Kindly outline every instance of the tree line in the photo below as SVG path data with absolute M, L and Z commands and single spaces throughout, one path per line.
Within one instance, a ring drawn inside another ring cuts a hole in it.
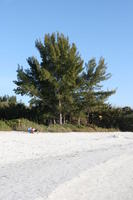
M 77 49 L 76 45 L 69 42 L 69 38 L 59 33 L 54 33 L 50 34 L 45 34 L 44 41 L 36 40 L 35 45 L 40 55 L 40 62 L 33 56 L 28 58 L 27 62 L 29 66 L 27 69 L 19 64 L 17 71 L 17 79 L 13 82 L 17 85 L 14 90 L 16 94 L 27 95 L 30 97 L 29 107 L 22 103 L 18 103 L 15 96 L 10 97 L 8 96 L 0 97 L 0 119 L 26 118 L 44 124 L 57 123 L 61 125 L 64 123 L 72 123 L 88 125 L 90 124 L 94 124 L 98 126 L 109 128 L 110 127 L 120 128 L 124 131 L 124 127 L 128 127 L 124 123 L 132 122 L 133 114 L 132 109 L 120 108 L 114 108 L 106 103 L 109 97 L 117 91 L 113 90 L 103 90 L 103 82 L 111 78 L 111 74 L 107 72 L 107 65 L 104 58 L 102 56 L 97 63 L 95 58 L 90 59 L 86 64 Z
M 111 105 L 105 104 L 107 105 L 101 108 L 103 109 L 92 110 L 89 115 L 89 119 L 86 120 L 84 117 L 81 117 L 81 125 L 95 125 L 99 127 L 108 128 L 113 128 L 118 129 L 122 131 L 133 131 L 133 110 L 129 107 L 122 107 L 124 108 L 118 107 L 112 107 Z M 5 97 L 0 97 L 0 120 L 4 120 L 2 121 L 8 120 L 19 119 L 24 118 L 38 123 L 47 125 L 50 123 L 55 123 L 51 121 L 48 122 L 43 116 L 40 110 L 36 107 L 31 106 L 27 106 L 24 104 L 16 101 L 16 97 L 14 96 L 8 97 L 10 96 L 3 96 Z M 72 117 L 71 122 L 73 124 L 77 124 L 77 119 L 74 115 L 74 117 Z M 69 120 L 68 123 L 70 123 Z
M 56 33 L 50 34 L 46 34 L 43 43 L 39 40 L 35 41 L 35 45 L 40 54 L 41 59 L 40 63 L 35 57 L 29 57 L 27 60 L 29 68 L 25 69 L 21 66 L 18 66 L 17 73 L 17 80 L 13 82 L 15 83 L 17 87 L 14 91 L 18 94 L 31 96 L 30 105 L 39 109 L 42 113 L 44 119 L 50 120 L 61 125 L 66 122 L 66 120 L 71 122 L 72 117 L 73 118 L 77 119 L 79 125 L 81 122 L 81 118 L 89 119 L 90 112 L 104 106 L 105 102 L 109 96 L 115 93 L 115 90 L 103 90 L 102 83 L 103 81 L 108 80 L 111 76 L 111 74 L 106 72 L 107 66 L 104 58 L 100 58 L 97 64 L 95 57 L 84 64 L 84 62 L 79 53 L 75 44 L 74 43 L 70 44 L 69 39 L 62 34 Z

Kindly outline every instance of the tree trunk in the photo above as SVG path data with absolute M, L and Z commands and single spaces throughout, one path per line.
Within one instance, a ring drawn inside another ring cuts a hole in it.
M 60 114 L 59 115 L 59 124 L 62 125 L 62 115 L 61 108 L 62 104 L 61 106 L 61 101 L 59 99 L 59 110 Z
M 80 125 L 81 120 L 79 116 L 78 118 L 78 124 L 80 127 Z
M 73 117 L 69 116 L 69 121 L 70 125 L 72 122 L 72 118 Z
M 65 116 L 64 114 L 63 120 L 63 124 L 65 124 L 66 123 Z
M 62 113 L 60 113 L 60 125 L 62 125 Z
M 90 123 L 90 115 L 88 111 L 88 120 L 87 121 L 89 125 Z

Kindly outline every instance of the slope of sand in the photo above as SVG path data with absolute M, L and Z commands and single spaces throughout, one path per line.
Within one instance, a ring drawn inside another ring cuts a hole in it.
M 61 134 L 54 133 L 40 134 L 29 134 L 21 132 L 0 132 L 0 200 L 98 200 L 133 200 L 133 133 L 68 133 Z

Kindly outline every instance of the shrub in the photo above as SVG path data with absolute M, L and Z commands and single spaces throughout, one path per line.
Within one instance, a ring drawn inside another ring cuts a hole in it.
M 64 127 L 62 124 L 62 126 L 57 124 L 56 125 L 52 125 L 48 126 L 47 130 L 49 131 L 47 132 L 71 132 L 72 130 L 68 127 Z
M 12 130 L 10 126 L 4 121 L 1 121 L 0 119 L 0 131 L 8 131 Z
M 26 119 L 13 119 L 15 120 L 11 120 L 7 121 L 7 123 L 13 130 L 20 131 L 28 131 L 26 130 L 30 127 L 32 127 L 36 129 L 41 132 L 45 132 L 47 131 L 47 127 L 41 124 L 38 124 L 34 122 L 30 121 Z
M 81 125 L 66 124 L 60 125 L 58 124 L 47 126 L 30 121 L 26 119 L 12 119 L 14 120 L 0 121 L 0 130 L 5 131 L 3 130 L 8 131 L 12 130 L 19 131 L 28 131 L 26 130 L 30 127 L 32 127 L 36 129 L 40 132 L 106 132 L 119 131 L 116 129 L 111 129 L 103 128 L 92 125 L 87 126 Z

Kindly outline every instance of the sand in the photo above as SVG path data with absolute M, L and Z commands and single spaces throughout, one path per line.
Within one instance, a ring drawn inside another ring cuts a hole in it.
M 0 132 L 0 200 L 98 200 L 133 200 L 133 133 L 56 133 L 48 133 L 30 134 L 22 132 Z

